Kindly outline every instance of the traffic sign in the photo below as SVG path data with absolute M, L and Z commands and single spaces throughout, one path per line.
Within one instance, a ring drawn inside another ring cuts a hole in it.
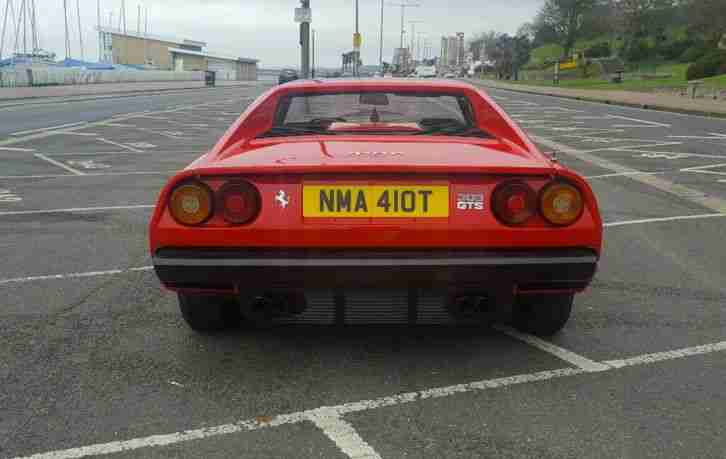
M 362 35 L 359 33 L 354 33 L 353 38 L 353 46 L 355 49 L 359 49 L 361 47 L 362 41 Z

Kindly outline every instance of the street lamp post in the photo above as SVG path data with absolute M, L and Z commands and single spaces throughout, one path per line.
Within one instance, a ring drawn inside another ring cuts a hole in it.
M 359 58 L 360 54 L 359 29 L 359 0 L 355 0 L 355 32 L 354 47 L 355 51 L 354 74 L 356 77 L 359 76 Z
M 301 47 L 301 77 L 306 80 L 310 75 L 310 23 L 306 21 L 302 21 L 300 25 L 300 31 L 301 35 L 300 39 Z M 310 0 L 301 0 L 301 5 L 303 9 L 310 9 Z
M 401 8 L 401 18 L 400 41 L 400 45 L 399 49 L 403 50 L 404 46 L 404 42 L 406 32 L 405 31 L 405 9 L 409 7 L 420 7 L 420 4 L 416 3 L 406 2 L 400 3 L 389 3 L 389 6 L 397 6 Z M 399 66 L 403 67 L 403 63 L 399 61 Z
M 411 58 L 415 63 L 416 57 L 416 39 L 417 35 L 415 31 L 415 25 L 423 23 L 425 21 L 415 20 L 413 21 L 409 21 L 409 25 L 411 26 L 410 47 L 410 52 Z
M 384 0 L 381 0 L 380 25 L 379 49 L 379 69 L 381 73 L 382 77 L 384 72 L 383 67 L 383 30 L 384 16 Z

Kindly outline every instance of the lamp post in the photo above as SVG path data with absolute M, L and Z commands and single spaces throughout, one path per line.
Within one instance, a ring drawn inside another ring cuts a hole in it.
M 316 68 L 315 65 L 315 38 L 316 34 L 315 29 L 312 29 L 312 56 L 311 75 L 311 79 L 315 79 Z
M 301 77 L 306 80 L 310 74 L 310 22 L 303 20 L 300 25 L 301 62 Z M 310 0 L 301 0 L 302 9 L 310 9 Z
M 359 77 L 360 48 L 360 44 L 359 21 L 359 0 L 355 0 L 355 24 L 354 47 L 355 54 L 354 61 L 354 67 L 353 65 L 354 72 L 354 76 Z

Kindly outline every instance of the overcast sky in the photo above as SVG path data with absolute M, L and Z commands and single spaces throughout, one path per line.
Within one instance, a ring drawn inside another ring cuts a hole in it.
M 137 29 L 137 6 L 148 7 L 151 32 L 157 35 L 166 35 L 208 42 L 208 52 L 261 59 L 261 67 L 297 66 L 299 62 L 298 25 L 293 22 L 295 8 L 300 2 L 292 0 L 126 0 L 127 30 Z M 439 54 L 440 36 L 464 32 L 467 36 L 488 30 L 512 33 L 524 22 L 531 20 L 544 0 L 420 0 L 420 7 L 406 9 L 406 29 L 410 31 L 409 20 L 422 21 L 414 26 L 433 46 L 435 56 Z M 341 54 L 352 49 L 352 36 L 355 25 L 355 0 L 311 0 L 314 27 L 318 36 L 319 64 L 326 67 L 339 67 Z M 64 57 L 64 35 L 63 0 L 36 0 L 41 46 Z M 80 58 L 76 1 L 80 3 L 85 58 L 98 58 L 98 39 L 94 30 L 97 20 L 97 0 L 67 0 L 69 8 L 73 58 Z M 364 64 L 378 64 L 380 0 L 360 0 L 360 30 L 363 36 L 362 57 Z M 400 42 L 400 8 L 386 5 L 384 17 L 384 60 L 390 62 L 394 49 Z M 118 26 L 121 0 L 100 0 L 104 26 L 108 25 L 110 12 L 114 13 L 114 27 Z M 13 2 L 17 8 L 23 0 L 0 0 L 2 16 L 7 1 Z M 400 4 L 400 0 L 386 0 L 386 3 Z

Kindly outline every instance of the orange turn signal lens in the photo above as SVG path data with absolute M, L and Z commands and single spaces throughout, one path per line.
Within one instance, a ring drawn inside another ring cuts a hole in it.
M 213 212 L 213 199 L 212 192 L 207 185 L 197 182 L 187 182 L 175 188 L 171 195 L 169 203 L 169 210 L 173 218 L 180 224 L 190 226 L 198 225 L 210 218 Z
M 583 211 L 584 206 L 583 199 L 581 192 L 574 186 L 564 182 L 554 182 L 545 187 L 540 194 L 540 207 L 542 216 L 549 222 L 555 225 L 562 226 L 571 225 L 579 219 Z

